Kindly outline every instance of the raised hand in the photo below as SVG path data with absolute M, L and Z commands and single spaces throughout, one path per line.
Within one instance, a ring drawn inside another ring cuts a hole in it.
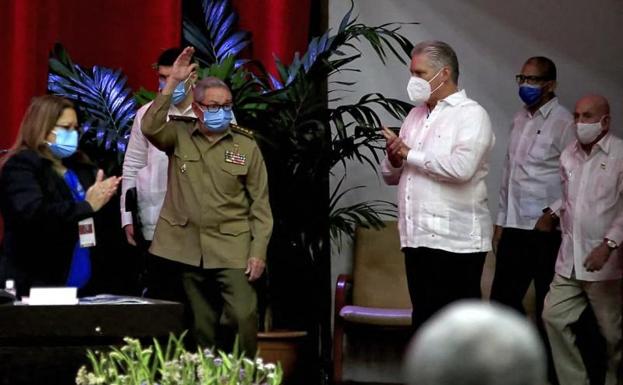
M 176 86 L 181 82 L 189 78 L 192 73 L 196 71 L 198 64 L 190 62 L 195 51 L 193 47 L 186 47 L 173 63 L 172 69 L 165 86 L 162 90 L 162 94 L 168 95 L 172 93 Z

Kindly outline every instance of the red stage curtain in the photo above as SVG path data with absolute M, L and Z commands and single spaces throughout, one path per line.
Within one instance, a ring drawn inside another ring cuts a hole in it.
M 251 57 L 262 62 L 266 69 L 275 74 L 275 69 L 273 55 L 277 55 L 284 63 L 289 64 L 293 58 L 294 52 L 298 51 L 302 54 L 306 52 L 309 36 L 311 5 L 311 0 L 233 0 L 233 5 L 240 17 L 240 28 L 252 32 Z
M 0 106 L 0 149 L 9 147 L 13 142 L 24 112 L 33 96 L 44 94 L 47 88 L 47 63 L 48 55 L 55 42 L 62 42 L 75 62 L 85 66 L 98 65 L 114 68 L 121 68 L 128 77 L 130 87 L 137 89 L 141 86 L 156 89 L 156 79 L 150 67 L 162 49 L 179 45 L 181 38 L 181 0 L 36 0 L 1 0 L 0 5 L 0 49 L 2 65 L 0 72 L 0 82 L 5 96 Z

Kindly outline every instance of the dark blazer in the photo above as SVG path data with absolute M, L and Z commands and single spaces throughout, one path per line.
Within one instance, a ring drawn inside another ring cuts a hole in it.
M 61 176 L 53 169 L 51 161 L 30 150 L 23 150 L 10 157 L 0 172 L 0 207 L 5 223 L 5 234 L 3 242 L 3 254 L 0 258 L 0 279 L 15 278 L 18 295 L 27 295 L 30 287 L 47 285 L 62 286 L 66 282 L 75 245 L 78 240 L 78 221 L 90 217 L 94 217 L 97 237 L 97 217 L 87 202 L 75 202 L 70 190 Z M 76 173 L 85 191 L 94 183 L 96 170 L 80 153 L 64 160 L 64 165 Z

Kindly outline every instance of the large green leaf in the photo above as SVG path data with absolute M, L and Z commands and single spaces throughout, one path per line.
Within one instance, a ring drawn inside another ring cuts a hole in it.
M 114 70 L 97 66 L 87 69 L 73 63 L 63 46 L 57 43 L 50 54 L 49 63 L 48 90 L 52 93 L 71 100 L 76 107 L 80 119 L 83 124 L 80 146 L 94 160 L 109 173 L 119 171 L 122 161 L 137 106 L 126 83 L 126 78 L 120 70 Z

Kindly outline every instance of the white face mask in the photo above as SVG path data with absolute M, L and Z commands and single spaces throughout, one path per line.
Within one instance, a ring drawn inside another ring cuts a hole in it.
M 603 132 L 603 128 L 601 122 L 601 118 L 600 121 L 595 123 L 576 123 L 576 133 L 578 141 L 583 144 L 590 144 Z
M 428 101 L 433 93 L 435 92 L 442 86 L 444 82 L 440 83 L 438 87 L 431 91 L 430 82 L 434 80 L 441 72 L 440 69 L 437 74 L 429 81 L 427 81 L 419 77 L 411 76 L 407 86 L 407 92 L 411 101 L 415 104 L 416 107 L 421 105 Z

